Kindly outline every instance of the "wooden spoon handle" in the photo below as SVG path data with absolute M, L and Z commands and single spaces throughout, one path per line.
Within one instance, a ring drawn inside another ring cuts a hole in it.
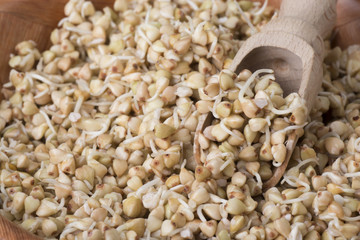
M 279 18 L 286 17 L 299 19 L 312 25 L 317 30 L 319 35 L 323 38 L 329 36 L 335 24 L 336 18 L 336 0 L 303 0 L 299 1 L 289 0 L 283 0 L 280 7 Z
M 303 0 L 299 1 L 289 0 L 282 0 L 281 6 L 278 18 L 271 21 L 263 28 L 263 32 L 268 32 L 273 33 L 274 36 L 279 35 L 274 32 L 284 32 L 295 36 L 304 40 L 313 48 L 316 55 L 323 59 L 324 55 L 324 46 L 323 39 L 329 35 L 335 24 L 336 20 L 336 0 Z

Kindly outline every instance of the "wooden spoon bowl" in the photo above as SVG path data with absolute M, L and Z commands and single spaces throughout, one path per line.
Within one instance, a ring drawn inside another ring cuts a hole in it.
M 283 0 L 280 8 L 279 17 L 273 20 L 266 25 L 261 32 L 252 36 L 244 43 L 234 59 L 230 70 L 237 73 L 244 69 L 248 69 L 253 72 L 259 69 L 273 69 L 275 74 L 276 82 L 278 82 L 284 91 L 285 96 L 296 91 L 305 100 L 308 111 L 309 112 L 321 87 L 323 71 L 322 67 L 325 51 L 323 43 L 323 39 L 330 35 L 335 25 L 336 17 L 336 0 L 323 0 L 319 1 L 307 0 L 298 1 L 288 0 Z M 298 137 L 293 131 L 288 137 L 286 145 L 287 150 L 285 160 L 280 167 L 276 167 L 273 172 L 273 176 L 263 184 L 263 191 L 275 186 L 279 182 L 285 171 L 297 142 Z
M 305 100 L 309 112 L 321 86 L 323 70 L 322 69 L 322 64 L 325 53 L 323 39 L 330 35 L 335 25 L 336 17 L 336 0 L 323 0 L 319 1 L 309 0 L 297 1 L 287 0 L 283 0 L 281 6 L 278 18 L 271 21 L 263 28 L 261 32 L 254 35 L 244 42 L 234 59 L 230 71 L 237 73 L 244 69 L 248 69 L 253 72 L 259 69 L 274 69 L 276 80 L 282 87 L 285 95 L 296 92 Z M 287 151 L 285 160 L 280 167 L 274 168 L 272 177 L 263 184 L 263 191 L 275 186 L 279 182 L 285 171 L 299 137 L 294 133 L 290 133 L 288 137 L 286 147 Z M 194 158 L 198 164 L 202 164 L 201 157 L 201 151 L 198 140 L 201 132 L 211 123 L 214 116 L 210 113 L 200 117 L 197 130 L 195 134 L 194 149 Z

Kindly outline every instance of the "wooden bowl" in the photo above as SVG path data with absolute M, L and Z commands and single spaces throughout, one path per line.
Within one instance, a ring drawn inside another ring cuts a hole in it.
M 34 40 L 37 44 L 37 46 L 41 52 L 50 46 L 49 36 L 52 30 L 56 27 L 59 20 L 64 17 L 63 9 L 67 0 L 0 0 L 0 24 L 1 28 L 0 41 L 0 50 L 1 54 L 0 63 L 0 84 L 8 82 L 9 68 L 8 63 L 10 54 L 14 51 L 15 45 L 20 42 L 26 40 Z M 344 48 L 352 44 L 360 44 L 360 0 L 339 0 L 337 9 L 338 16 L 333 43 Z M 0 239 L 8 240 L 23 239 L 35 240 L 40 238 L 27 232 L 22 228 L 0 216 Z M 112 6 L 114 0 L 91 0 L 97 9 L 101 9 L 106 6 Z M 269 0 L 269 4 L 276 7 L 280 6 L 281 0 Z
M 36 43 L 39 50 L 42 51 L 50 46 L 50 34 L 53 29 L 56 28 L 57 24 L 64 16 L 64 7 L 68 0 L 0 0 L 0 24 L 1 28 L 0 41 L 1 42 L 0 49 L 1 54 L 0 63 L 0 84 L 10 81 L 8 79 L 10 69 L 8 62 L 10 58 L 10 54 L 14 51 L 16 44 L 25 40 L 34 40 Z M 0 216 L 0 240 L 17 240 L 21 239 L 26 240 L 36 240 L 42 239 L 26 231 L 22 228 Z M 96 8 L 97 9 L 101 9 L 106 6 L 112 6 L 114 1 L 115 0 L 91 0 Z

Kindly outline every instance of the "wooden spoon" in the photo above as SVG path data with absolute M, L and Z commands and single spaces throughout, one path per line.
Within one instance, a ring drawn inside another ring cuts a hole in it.
M 253 72 L 259 69 L 265 68 L 274 70 L 276 80 L 282 87 L 285 95 L 294 92 L 298 92 L 301 97 L 306 100 L 306 104 L 309 111 L 321 86 L 323 70 L 322 65 L 324 54 L 323 38 L 330 34 L 335 24 L 336 16 L 335 5 L 336 7 L 336 0 L 305 0 L 299 1 L 287 0 L 283 0 L 281 6 L 278 18 L 271 21 L 264 27 L 262 31 L 254 35 L 244 42 L 234 59 L 230 70 L 237 73 L 244 69 L 248 69 Z M 273 187 L 278 183 L 285 171 L 298 139 L 295 133 L 291 133 L 288 137 L 286 146 L 287 150 L 286 159 L 281 166 L 275 169 L 273 175 L 263 186 L 263 190 Z M 194 144 L 194 157 L 198 164 L 201 164 L 201 153 L 198 141 L 199 135 L 211 122 L 212 118 L 212 113 L 204 115 L 200 118 L 198 127 L 195 134 Z
M 14 50 L 17 43 L 26 40 L 34 40 L 41 51 L 50 46 L 50 34 L 53 29 L 56 28 L 57 24 L 64 16 L 64 7 L 68 0 L 0 0 L 0 24 L 1 28 L 0 41 L 1 42 L 0 47 L 1 56 L 0 61 L 0 84 L 10 81 L 8 79 L 10 69 L 8 63 L 10 55 Z M 42 238 L 40 238 L 26 231 L 19 226 L 9 221 L 1 215 L 0 218 L 0 239 L 13 240 L 23 239 L 30 240 L 37 240 Z M 92 0 L 93 3 L 96 9 L 100 10 L 104 7 L 113 5 L 114 0 Z

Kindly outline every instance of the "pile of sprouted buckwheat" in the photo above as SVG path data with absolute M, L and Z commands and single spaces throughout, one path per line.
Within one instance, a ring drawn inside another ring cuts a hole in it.
M 51 35 L 51 47 L 41 54 L 33 41 L 18 43 L 9 63 L 12 68 L 8 82 L 3 85 L 0 110 L 1 214 L 36 235 L 50 239 L 185 239 L 304 240 L 359 239 L 360 222 L 360 46 L 354 46 L 344 51 L 339 48 L 331 49 L 327 41 L 322 88 L 308 118 L 305 104 L 296 93 L 284 96 L 280 85 L 276 83 L 272 70 L 260 69 L 253 73 L 245 69 L 238 75 L 228 70 L 233 58 L 244 40 L 261 29 L 276 13 L 271 7 L 248 1 L 223 0 L 166 0 L 144 1 L 115 0 L 114 7 L 96 11 L 90 1 L 70 0 L 65 7 L 65 16 Z M 274 169 L 282 164 L 285 158 L 287 137 L 294 132 L 301 136 L 279 186 L 263 191 L 263 182 L 271 178 Z M 212 123 L 200 135 L 201 163 L 197 164 L 193 155 L 194 135 L 200 115 L 209 113 L 215 117 Z

